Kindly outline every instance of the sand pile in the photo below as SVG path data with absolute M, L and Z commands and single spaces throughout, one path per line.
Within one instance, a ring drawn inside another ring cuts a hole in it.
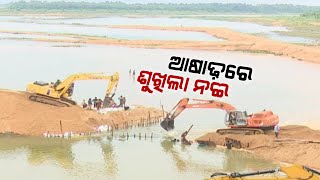
M 245 149 L 253 151 L 256 154 L 261 157 L 275 161 L 280 161 L 290 163 L 296 163 L 309 166 L 315 168 L 320 169 L 320 130 L 313 130 L 307 127 L 303 126 L 287 126 L 281 127 L 279 139 L 275 139 L 272 131 L 265 134 L 257 135 L 238 135 L 232 134 L 226 135 L 222 135 L 215 133 L 209 133 L 197 139 L 201 141 L 209 141 L 213 142 L 217 145 L 224 145 L 225 139 L 226 137 L 234 139 L 239 140 Z M 249 144 L 249 147 L 246 145 Z
M 143 108 L 143 107 L 132 109 L 134 110 L 111 112 L 103 115 L 93 110 L 85 110 L 78 106 L 66 107 L 57 107 L 39 103 L 28 100 L 26 93 L 22 92 L 0 90 L 0 133 L 11 132 L 26 135 L 41 135 L 45 132 L 49 131 L 51 133 L 61 133 L 60 124 L 60 120 L 62 125 L 62 131 L 65 132 L 81 133 L 86 132 L 92 132 L 97 126 L 106 124 L 112 126 L 112 124 L 118 124 L 123 122 L 148 116 L 149 111 L 153 117 L 162 115 L 162 111 L 152 108 Z

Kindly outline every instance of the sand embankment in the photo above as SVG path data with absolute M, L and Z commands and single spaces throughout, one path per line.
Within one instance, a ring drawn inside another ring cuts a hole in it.
M 178 31 L 183 31 L 202 32 L 226 40 L 218 42 L 210 41 L 200 41 L 156 40 L 127 40 L 98 37 L 93 37 L 81 35 L 59 34 L 55 34 L 36 32 L 28 32 L 24 31 L 22 32 L 3 30 L 0 29 L 0 32 L 9 33 L 40 35 L 56 36 L 72 38 L 76 38 L 75 40 L 65 39 L 33 38 L 34 41 L 55 42 L 78 43 L 108 45 L 119 45 L 137 48 L 150 48 L 173 49 L 182 49 L 205 50 L 216 50 L 239 51 L 245 51 L 263 53 L 267 53 L 294 58 L 298 60 L 316 63 L 320 63 L 320 49 L 316 46 L 308 46 L 289 43 L 273 40 L 266 38 L 234 31 L 226 28 L 191 27 L 172 27 L 156 26 L 134 25 L 119 25 L 115 26 L 105 26 L 109 28 L 132 29 L 159 30 Z
M 217 145 L 224 145 L 226 137 L 234 139 L 240 141 L 243 148 L 251 151 L 261 157 L 275 161 L 278 161 L 290 163 L 295 163 L 309 166 L 320 170 L 320 130 L 313 130 L 307 127 L 303 126 L 289 125 L 291 126 L 287 126 L 281 127 L 280 135 L 278 139 L 275 139 L 273 132 L 268 132 L 267 134 L 255 135 L 236 135 L 234 134 L 222 135 L 215 133 L 209 133 L 197 139 L 197 141 L 208 141 L 212 142 Z
M 41 135 L 45 132 L 49 131 L 50 133 L 61 134 L 60 124 L 60 120 L 62 125 L 62 131 L 65 132 L 82 133 L 89 132 L 93 132 L 96 127 L 100 125 L 107 125 L 112 126 L 117 125 L 121 126 L 123 123 L 128 121 L 132 122 L 136 122 L 148 116 L 150 111 L 151 117 L 157 117 L 162 116 L 162 111 L 152 108 L 139 107 L 134 109 L 125 111 L 109 112 L 103 115 L 93 110 L 85 110 L 78 106 L 66 107 L 57 107 L 40 103 L 30 101 L 27 97 L 27 94 L 23 92 L 10 91 L 0 90 L 0 133 L 11 132 L 24 135 L 34 135 L 36 136 Z
M 218 49 L 231 50 L 256 51 L 260 51 L 277 55 L 291 57 L 299 60 L 306 61 L 314 63 L 320 63 L 320 53 L 319 48 L 316 47 L 306 46 L 289 43 L 273 40 L 266 38 L 234 31 L 226 28 L 219 28 L 197 27 L 171 27 L 149 26 L 145 26 L 141 25 L 137 26 L 133 25 L 125 25 L 119 26 L 111 26 L 115 28 L 135 29 L 158 30 L 183 31 L 203 32 L 219 38 L 225 39 L 227 42 L 214 43 Z

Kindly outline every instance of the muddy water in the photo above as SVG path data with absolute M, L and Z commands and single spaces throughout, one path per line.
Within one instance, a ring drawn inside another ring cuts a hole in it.
M 74 24 L 75 23 L 89 25 L 122 25 L 126 24 L 135 25 L 139 25 L 143 24 L 145 25 L 166 26 L 179 26 L 204 27 L 227 27 L 239 31 L 249 33 L 256 33 L 276 31 L 284 31 L 287 29 L 283 27 L 275 27 L 259 25 L 254 23 L 234 22 L 211 20 L 192 19 L 184 18 L 138 18 L 116 17 L 106 17 L 102 18 L 98 18 L 78 19 L 54 19 L 46 21 L 41 22 L 56 23 Z
M 2 171 L 0 175 L 1 179 L 22 179 L 28 177 L 28 179 L 116 179 L 160 179 L 188 179 L 193 180 L 208 177 L 214 172 L 229 171 L 237 171 L 256 170 L 260 168 L 272 168 L 276 165 L 263 160 L 260 160 L 245 152 L 236 152 L 207 147 L 194 146 L 188 147 L 172 143 L 168 140 L 160 138 L 146 139 L 133 138 L 125 141 L 121 141 L 104 136 L 102 137 L 94 137 L 75 140 L 65 139 L 23 138 L 19 137 L 11 138 L 0 137 L 0 167 Z
M 285 42 L 303 44 L 317 44 L 319 41 L 320 40 L 316 38 L 314 39 L 302 37 L 294 36 L 281 35 L 281 34 L 275 32 L 271 32 L 265 37 L 268 37 L 272 39 Z
M 270 55 L 258 55 L 213 51 L 196 51 L 128 48 L 124 47 L 110 46 L 56 47 L 49 43 L 42 43 L 22 41 L 0 41 L 1 67 L 0 76 L 5 78 L 0 79 L 1 88 L 24 90 L 27 83 L 37 80 L 52 81 L 64 78 L 73 73 L 84 72 L 102 72 L 111 73 L 116 71 L 120 72 L 121 78 L 116 96 L 125 95 L 130 105 L 142 104 L 159 107 L 160 103 L 164 105 L 165 109 L 169 110 L 183 97 L 206 99 L 213 99 L 209 93 L 201 96 L 195 93 L 189 87 L 188 92 L 176 92 L 165 89 L 163 93 L 146 94 L 140 91 L 140 85 L 130 77 L 128 73 L 129 69 L 135 69 L 137 73 L 141 70 L 150 70 L 156 72 L 189 76 L 191 80 L 200 79 L 212 80 L 207 76 L 180 73 L 168 70 L 169 59 L 173 55 L 253 67 L 253 80 L 249 82 L 240 82 L 236 79 L 230 80 L 222 78 L 218 81 L 230 84 L 229 97 L 221 99 L 249 112 L 254 112 L 264 109 L 272 109 L 280 116 L 282 124 L 319 119 L 320 97 L 318 93 L 320 89 L 319 85 L 315 81 L 316 77 L 320 77 L 319 65 L 306 63 Z M 127 141 L 121 141 L 117 138 L 110 140 L 105 136 L 75 140 L 66 140 L 22 138 L 0 138 L 0 168 L 4 170 L 0 175 L 1 179 L 20 179 L 24 177 L 39 179 L 47 175 L 46 179 L 142 179 L 202 179 L 217 171 L 246 171 L 276 167 L 271 162 L 261 160 L 246 153 L 227 151 L 194 145 L 190 147 L 185 147 L 178 144 L 173 144 L 166 139 L 168 135 L 158 126 L 145 129 L 137 129 L 129 131 L 131 135 L 135 133 L 154 133 L 154 139 L 135 139 L 131 138 Z M 176 138 L 193 123 L 194 126 L 188 138 L 193 139 L 207 131 L 225 127 L 223 121 L 225 112 L 218 110 L 199 110 L 187 110 L 178 117 L 176 123 Z M 90 97 L 103 97 L 108 82 L 100 81 L 79 81 L 75 86 L 74 99 L 79 102 Z M 12 173 L 14 169 L 20 173 Z M 118 132 L 119 135 L 127 132 Z
M 59 36 L 55 36 L 39 35 L 24 34 L 20 34 L 4 33 L 0 33 L 0 39 L 6 40 L 5 39 L 11 40 L 9 39 L 24 40 L 41 39 L 60 40 L 77 40 L 76 38 L 72 38 Z
M 42 24 L 31 23 L 17 22 L 0 22 L 0 30 L 4 30 L 16 32 L 16 31 L 21 32 L 19 31 L 26 32 L 40 32 L 44 33 L 65 34 L 71 34 L 93 36 L 99 36 L 111 38 L 121 39 L 138 40 L 138 39 L 143 40 L 149 39 L 154 40 L 172 40 L 207 41 L 222 41 L 222 40 L 201 32 L 188 32 L 184 31 L 178 32 L 167 31 L 153 30 L 145 30 L 125 29 L 121 29 L 101 27 L 78 26 L 66 25 Z M 31 35 L 23 35 L 30 38 Z

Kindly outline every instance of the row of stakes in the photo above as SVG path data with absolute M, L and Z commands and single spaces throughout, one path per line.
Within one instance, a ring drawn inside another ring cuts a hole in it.
M 121 124 L 113 124 L 113 126 L 112 127 L 108 126 L 107 132 L 111 132 L 112 138 L 113 136 L 113 132 L 116 131 L 128 129 L 131 129 L 137 127 L 149 127 L 160 123 L 163 117 L 164 116 L 151 117 L 150 113 L 149 111 L 147 119 L 141 118 L 140 120 L 136 120 L 136 121 L 131 120 L 131 123 L 129 124 L 130 121 L 125 122 L 120 125 Z M 72 136 L 68 134 L 68 136 L 61 134 L 62 135 L 52 136 L 53 137 L 70 137 Z M 90 135 L 93 133 L 80 133 L 79 136 L 84 135 Z M 60 124 L 61 132 L 63 132 L 62 129 L 62 123 L 60 120 Z M 138 137 L 141 139 L 141 134 L 140 132 Z M 150 137 L 153 138 L 153 132 Z M 134 133 L 133 137 L 135 138 L 136 136 Z M 127 139 L 129 137 L 128 133 L 127 135 Z M 145 133 L 145 138 L 147 138 L 147 136 Z
M 130 129 L 137 127 L 149 127 L 157 124 L 158 125 L 162 120 L 163 116 L 153 117 L 150 116 L 150 111 L 147 119 L 141 118 L 139 122 L 135 121 L 134 123 L 133 119 L 130 124 L 127 122 L 123 123 L 122 126 L 116 125 L 115 124 L 114 130 L 117 131 L 117 130 Z M 137 134 L 136 136 L 135 132 L 133 135 L 129 135 L 129 133 L 126 133 L 126 136 L 124 133 L 119 137 L 126 138 L 128 141 L 129 137 L 130 137 L 142 139 L 143 135 L 142 133 Z M 147 133 L 144 134 L 144 139 L 146 139 L 150 137 L 150 139 L 154 139 L 153 132 L 149 135 L 151 136 L 147 136 Z M 113 130 L 111 130 L 111 136 L 115 138 L 116 138 L 113 133 Z
M 162 121 L 162 116 L 155 117 L 151 118 L 150 116 L 146 119 L 142 118 L 139 120 L 133 121 L 133 120 L 125 122 L 121 124 L 115 124 L 114 123 L 113 128 L 116 132 L 117 130 L 130 129 L 138 127 L 149 127 L 158 124 Z M 109 128 L 108 131 L 110 131 Z
M 141 133 L 137 134 L 129 135 L 129 133 L 123 134 L 120 136 L 112 135 L 113 138 L 123 138 L 121 139 L 126 138 L 128 141 L 129 137 L 138 138 L 141 140 L 144 136 L 145 141 L 147 138 L 154 139 L 152 138 L 157 138 L 159 137 L 154 137 L 154 135 L 152 131 L 151 133 L 148 137 L 147 133 L 144 133 L 144 135 Z

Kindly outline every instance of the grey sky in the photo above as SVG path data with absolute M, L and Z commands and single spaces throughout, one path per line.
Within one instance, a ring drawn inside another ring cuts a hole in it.
M 320 6 L 320 0 L 109 0 L 110 1 L 119 1 L 127 3 L 211 3 L 239 3 L 258 4 L 286 4 L 305 5 L 316 6 Z M 66 1 L 70 1 L 79 2 L 83 1 L 90 2 L 102 2 L 109 1 L 107 0 L 63 0 Z M 3 4 L 16 1 L 20 1 L 18 0 L 0 0 L 0 3 Z M 62 1 L 60 0 L 41 0 L 50 2 L 55 1 Z

